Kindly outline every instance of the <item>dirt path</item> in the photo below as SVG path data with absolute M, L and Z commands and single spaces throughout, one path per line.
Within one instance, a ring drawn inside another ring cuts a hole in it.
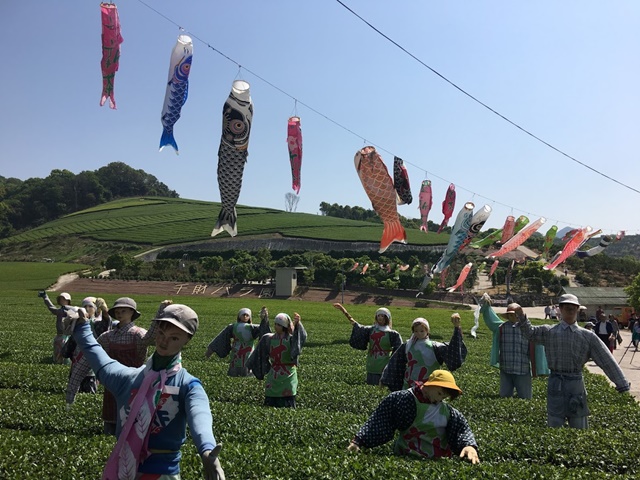
M 50 290 L 56 291 L 60 291 L 65 290 L 67 286 L 71 284 L 79 278 L 79 275 L 75 274 L 66 274 L 59 277 L 57 281 L 54 285 L 50 287 Z

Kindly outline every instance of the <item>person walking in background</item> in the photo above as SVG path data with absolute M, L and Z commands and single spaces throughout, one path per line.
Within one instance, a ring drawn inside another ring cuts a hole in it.
M 431 373 L 436 370 L 444 363 L 450 371 L 454 371 L 461 366 L 467 356 L 467 350 L 463 340 L 459 314 L 455 313 L 450 316 L 454 328 L 450 344 L 432 341 L 429 337 L 430 333 L 430 326 L 428 321 L 421 317 L 415 319 L 412 323 L 412 335 L 408 341 L 400 346 L 392 355 L 381 376 L 380 384 L 386 386 L 392 391 L 409 388 L 418 382 L 422 383 L 427 380 Z
M 637 351 L 640 341 L 640 322 L 636 321 L 634 324 L 632 332 L 632 343 L 634 346 Z
M 57 296 L 56 301 L 59 306 L 57 307 L 53 304 L 44 290 L 38 292 L 38 296 L 43 299 L 45 305 L 50 312 L 56 316 L 56 334 L 53 340 L 53 352 L 52 359 L 54 364 L 70 364 L 70 360 L 64 356 L 64 347 L 69 337 L 63 333 L 62 320 L 67 315 L 66 310 L 71 304 L 71 298 L 70 294 L 63 292 Z
M 367 350 L 366 368 L 367 374 L 366 379 L 366 383 L 372 385 L 379 385 L 383 371 L 389 361 L 390 356 L 402 345 L 402 339 L 399 333 L 392 329 L 392 321 L 391 312 L 386 308 L 380 308 L 376 311 L 374 319 L 374 325 L 370 326 L 365 326 L 361 325 L 353 319 L 344 306 L 339 303 L 333 303 L 334 307 L 342 312 L 353 326 L 349 343 L 352 348 L 360 350 Z
M 559 301 L 562 319 L 560 323 L 553 325 L 532 326 L 521 307 L 515 309 L 523 335 L 534 342 L 544 345 L 550 370 L 547 391 L 547 422 L 549 427 L 562 427 L 567 419 L 570 428 L 588 428 L 588 418 L 589 412 L 582 371 L 585 364 L 591 357 L 614 384 L 618 392 L 628 392 L 631 386 L 611 353 L 595 333 L 579 326 L 576 322 L 578 309 L 580 305 L 578 298 L 571 294 L 563 294 Z
M 550 305 L 546 305 L 548 306 L 545 306 L 544 311 L 545 315 L 544 319 L 550 319 L 551 306 Z
M 532 399 L 532 376 L 548 375 L 549 371 L 543 345 L 533 345 L 522 333 L 516 324 L 517 320 L 516 312 L 520 305 L 513 303 L 508 305 L 505 316 L 507 320 L 506 322 L 500 319 L 491 306 L 491 298 L 485 292 L 480 301 L 480 312 L 486 325 L 493 334 L 493 340 L 489 364 L 500 369 L 500 397 L 513 397 L 514 389 L 518 397 L 522 399 Z
M 598 337 L 606 346 L 613 353 L 613 343 L 615 340 L 614 333 L 614 328 L 611 322 L 607 318 L 604 314 L 601 314 L 596 323 L 594 329 L 594 331 Z
M 554 304 L 551 305 L 550 314 L 550 319 L 556 321 L 558 320 L 558 310 Z
M 478 445 L 466 419 L 459 411 L 449 405 L 447 401 L 457 398 L 462 392 L 451 373 L 444 370 L 434 370 L 425 383 L 419 382 L 409 389 L 393 392 L 385 397 L 351 441 L 348 447 L 348 451 L 357 452 L 363 447 L 372 448 L 387 443 L 392 440 L 397 429 L 399 433 L 394 442 L 393 452 L 398 455 L 406 455 L 424 459 L 434 459 L 442 457 L 451 457 L 453 453 L 475 464 L 480 462 L 478 455 Z
M 247 308 L 240 309 L 238 313 L 236 322 L 228 325 L 214 338 L 208 346 L 205 356 L 209 359 L 214 352 L 218 357 L 223 358 L 233 352 L 227 375 L 233 377 L 238 377 L 249 376 L 251 373 L 246 364 L 248 358 L 254 349 L 255 339 L 259 338 L 266 334 L 271 332 L 269 324 L 268 313 L 267 307 L 263 306 L 260 313 L 261 322 L 259 326 L 252 324 L 252 311 Z
M 612 337 L 610 341 L 611 349 L 613 350 L 617 349 L 617 345 L 622 342 L 622 338 L 620 334 L 620 329 L 618 321 L 616 317 L 609 313 L 609 320 L 613 328 Z
M 262 336 L 257 346 L 247 360 L 247 366 L 258 380 L 265 379 L 265 406 L 295 408 L 298 385 L 297 368 L 301 352 L 307 338 L 307 334 L 302 324 L 300 315 L 295 312 L 293 321 L 287 313 L 279 313 L 274 320 L 275 333 L 268 333 Z
M 143 366 L 131 368 L 111 358 L 95 339 L 81 309 L 78 314 L 74 331 L 74 337 L 98 378 L 115 395 L 118 412 L 116 430 L 117 442 L 103 471 L 103 479 L 180 479 L 181 448 L 186 440 L 186 428 L 188 423 L 193 442 L 201 458 L 206 480 L 224 480 L 225 476 L 218 457 L 222 445 L 216 443 L 212 428 L 213 420 L 207 395 L 199 379 L 190 375 L 182 365 L 181 351 L 196 333 L 199 321 L 196 312 L 186 305 L 172 304 L 160 309 L 149 330 L 157 331 L 155 342 L 156 350 Z M 121 298 L 115 303 L 121 307 L 128 302 Z

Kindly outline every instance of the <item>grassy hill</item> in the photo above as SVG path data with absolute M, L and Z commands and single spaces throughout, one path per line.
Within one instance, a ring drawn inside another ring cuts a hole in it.
M 183 199 L 152 197 L 141 197 L 118 200 L 69 215 L 17 235 L 0 240 L 0 255 L 6 260 L 40 260 L 45 257 L 54 258 L 58 261 L 81 261 L 90 262 L 92 258 L 105 257 L 111 253 L 124 251 L 135 254 L 157 247 L 195 242 L 224 240 L 230 237 L 223 233 L 212 239 L 210 234 L 215 224 L 221 203 Z M 383 228 L 381 224 L 302 213 L 294 213 L 273 209 L 238 205 L 238 237 L 267 236 L 277 236 L 351 242 L 380 242 Z M 448 241 L 449 235 L 426 234 L 417 230 L 407 230 L 407 242 L 414 245 L 442 245 Z

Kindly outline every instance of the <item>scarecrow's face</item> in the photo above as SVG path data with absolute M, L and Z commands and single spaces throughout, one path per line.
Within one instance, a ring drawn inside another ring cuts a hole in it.
M 167 325 L 158 329 L 156 337 L 156 350 L 159 355 L 166 356 L 173 356 L 180 352 L 183 347 L 190 340 L 190 336 L 183 330 L 173 325 L 166 322 L 161 322 Z
M 413 334 L 419 339 L 426 339 L 429 335 L 429 331 L 426 327 L 425 325 L 419 324 L 413 327 Z

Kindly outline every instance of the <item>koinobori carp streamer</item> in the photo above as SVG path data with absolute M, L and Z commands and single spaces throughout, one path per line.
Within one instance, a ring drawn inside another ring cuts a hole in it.
M 250 95 L 250 85 L 245 81 L 236 79 L 233 83 L 231 92 L 224 105 L 223 110 L 222 135 L 218 153 L 218 167 L 217 171 L 221 202 L 221 209 L 215 226 L 210 236 L 214 236 L 225 230 L 233 237 L 237 234 L 237 219 L 236 206 L 240 193 L 244 168 L 247 161 L 249 138 L 253 113 L 253 107 Z

